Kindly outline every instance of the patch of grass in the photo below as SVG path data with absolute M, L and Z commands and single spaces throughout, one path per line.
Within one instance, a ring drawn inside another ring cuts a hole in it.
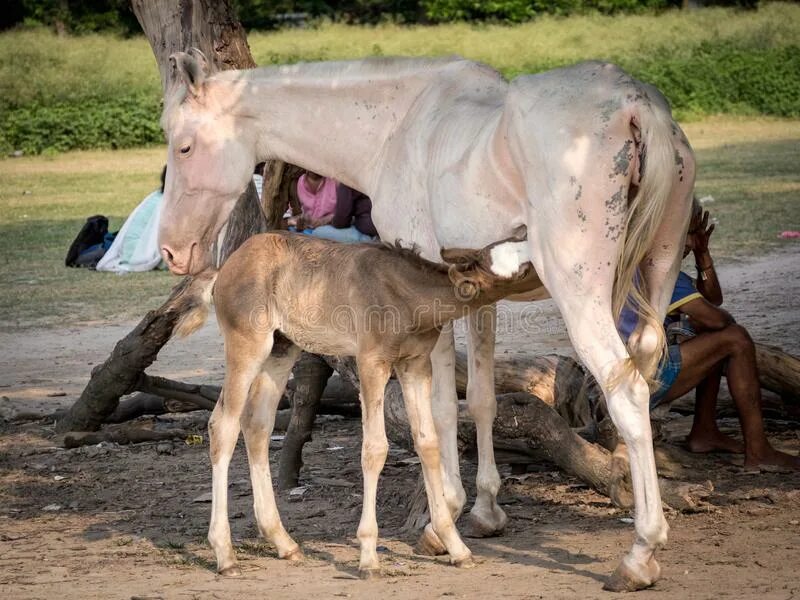
M 797 246 L 797 240 L 780 240 L 777 235 L 783 230 L 800 230 L 800 181 L 797 175 L 797 168 L 800 163 L 800 120 L 736 119 L 717 117 L 686 125 L 685 130 L 696 151 L 698 170 L 696 189 L 699 198 L 710 194 L 715 200 L 706 206 L 718 223 L 711 241 L 713 253 L 723 258 L 756 256 L 770 250 Z
M 120 276 L 64 267 L 63 260 L 69 245 L 87 216 L 98 213 L 109 215 L 114 230 L 144 196 L 156 188 L 165 151 L 161 148 L 135 150 L 74 152 L 54 156 L 0 160 L 0 325 L 4 330 L 34 326 L 65 325 L 86 321 L 137 318 L 161 303 L 178 279 L 161 271 Z M 796 176 L 800 158 L 800 120 L 790 120 L 717 117 L 685 125 L 686 133 L 696 150 L 699 167 L 697 191 L 700 196 L 712 195 L 716 201 L 708 206 L 719 225 L 712 239 L 712 248 L 718 259 L 752 256 L 780 247 L 796 247 L 797 241 L 777 239 L 780 230 L 800 230 L 800 182 Z
M 680 118 L 694 118 L 716 113 L 800 116 L 800 5 L 770 2 L 756 12 L 719 8 L 621 16 L 583 15 L 567 17 L 544 16 L 517 26 L 458 23 L 435 26 L 353 26 L 326 24 L 310 29 L 250 33 L 249 42 L 256 62 L 261 65 L 385 55 L 437 56 L 457 54 L 490 64 L 509 78 L 525 73 L 533 73 L 587 59 L 599 59 L 615 61 L 639 78 L 657 85 L 673 103 Z M 159 75 L 151 49 L 143 37 L 124 39 L 107 34 L 60 38 L 42 29 L 0 33 L 0 151 L 19 149 L 31 152 L 77 148 L 119 148 L 162 142 L 157 122 L 160 91 Z
M 73 152 L 56 156 L 0 160 L 0 282 L 0 327 L 5 329 L 73 323 L 98 319 L 139 317 L 162 301 L 178 280 L 163 272 L 136 273 L 123 276 L 64 267 L 66 251 L 87 217 L 99 213 L 109 217 L 111 230 L 118 229 L 128 214 L 149 192 L 158 187 L 160 170 L 166 154 L 163 148 L 118 152 Z

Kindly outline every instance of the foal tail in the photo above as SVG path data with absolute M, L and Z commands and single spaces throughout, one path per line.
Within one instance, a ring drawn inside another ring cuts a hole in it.
M 183 296 L 181 307 L 181 314 L 172 332 L 179 337 L 186 337 L 192 334 L 204 324 L 207 319 L 212 297 L 213 288 L 218 274 L 217 270 L 208 270 L 190 278 L 182 292 Z
M 629 376 L 638 371 L 648 383 L 652 382 L 662 353 L 666 348 L 666 339 L 662 323 L 664 316 L 658 315 L 650 300 L 646 283 L 637 276 L 637 269 L 651 248 L 676 181 L 675 170 L 675 151 L 672 142 L 672 119 L 668 109 L 655 102 L 638 104 L 638 123 L 632 123 L 641 130 L 640 163 L 641 173 L 639 190 L 628 206 L 626 236 L 618 257 L 612 301 L 613 313 L 616 321 L 627 302 L 634 308 L 639 319 L 638 342 L 632 345 L 632 359 L 627 359 L 614 379 Z

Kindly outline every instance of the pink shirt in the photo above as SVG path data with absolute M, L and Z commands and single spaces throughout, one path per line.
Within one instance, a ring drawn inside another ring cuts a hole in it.
M 314 219 L 319 219 L 333 214 L 336 208 L 337 194 L 336 188 L 337 184 L 336 180 L 326 177 L 317 192 L 312 192 L 307 186 L 306 176 L 304 173 L 298 180 L 297 187 L 298 197 L 304 213 Z

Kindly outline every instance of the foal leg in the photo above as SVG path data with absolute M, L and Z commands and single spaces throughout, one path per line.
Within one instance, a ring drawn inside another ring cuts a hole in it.
M 363 435 L 362 444 L 363 499 L 362 514 L 357 533 L 361 546 L 359 574 L 364 580 L 380 575 L 380 567 L 377 552 L 378 528 L 376 514 L 376 499 L 378 479 L 383 468 L 388 451 L 388 441 L 386 436 L 384 420 L 384 396 L 385 388 L 391 372 L 391 367 L 385 362 L 358 357 L 358 371 L 361 388 L 362 428 Z
M 471 553 L 460 538 L 453 519 L 445 500 L 439 448 L 439 441 L 434 425 L 430 403 L 431 383 L 431 367 L 429 357 L 424 356 L 404 361 L 396 365 L 396 371 L 402 387 L 405 406 L 416 450 L 421 462 L 431 516 L 431 522 L 434 532 L 443 543 L 450 555 L 451 564 L 461 567 L 469 567 L 473 565 Z
M 469 516 L 470 527 L 467 534 L 470 537 L 485 537 L 500 534 L 507 523 L 507 516 L 497 503 L 496 499 L 501 483 L 494 456 L 492 430 L 497 408 L 496 404 L 494 374 L 494 360 L 496 313 L 496 305 L 490 305 L 471 312 L 468 317 L 467 351 L 468 355 L 468 373 L 467 400 L 470 413 L 475 423 L 478 453 L 477 496 Z
M 458 442 L 457 437 L 458 403 L 455 376 L 455 345 L 452 323 L 444 327 L 430 356 L 432 368 L 432 409 L 434 422 L 440 442 L 443 487 L 446 501 L 454 521 L 458 519 L 466 502 L 466 495 L 460 477 Z M 430 555 L 445 554 L 447 550 L 429 523 L 425 528 L 416 546 L 416 550 L 421 554 Z
M 269 354 L 272 344 L 272 332 L 247 335 L 234 331 L 225 333 L 226 372 L 223 390 L 209 421 L 210 454 L 212 465 L 212 508 L 208 539 L 216 555 L 218 572 L 227 576 L 236 576 L 242 574 L 236 563 L 235 553 L 231 541 L 227 507 L 228 485 L 228 468 L 240 431 L 240 418 L 251 386 L 265 357 Z
M 299 348 L 293 345 L 283 356 L 271 355 L 265 362 L 260 373 L 253 382 L 247 404 L 241 418 L 241 423 L 246 443 L 254 500 L 254 510 L 259 530 L 263 537 L 267 539 L 275 545 L 279 558 L 295 561 L 303 558 L 301 548 L 289 535 L 283 527 L 275 500 L 269 463 L 269 444 L 274 424 L 276 411 L 293 365 L 299 354 Z

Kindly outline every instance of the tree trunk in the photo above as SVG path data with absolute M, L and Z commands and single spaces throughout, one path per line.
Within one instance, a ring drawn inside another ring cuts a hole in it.
M 216 0 L 212 2 L 205 0 L 132 0 L 132 8 L 154 53 L 161 74 L 162 88 L 166 93 L 177 81 L 177 73 L 168 59 L 172 53 L 186 51 L 193 47 L 201 50 L 209 61 L 211 69 L 217 71 L 230 69 L 251 68 L 256 66 L 251 54 L 244 29 L 236 18 L 229 0 Z
M 161 75 L 163 89 L 166 94 L 178 80 L 168 58 L 172 53 L 196 47 L 204 53 L 214 70 L 255 67 L 243 29 L 235 17 L 229 1 L 207 2 L 203 0 L 132 0 L 133 9 L 154 52 Z M 118 343 L 111 355 L 93 374 L 81 396 L 57 425 L 59 431 L 95 431 L 117 408 L 120 396 L 132 392 L 143 371 L 154 361 L 159 351 L 170 338 L 181 309 L 186 307 L 180 294 L 187 284 L 185 278 L 162 307 L 148 313 L 135 329 Z M 229 227 L 221 254 L 226 257 L 255 231 L 263 231 L 266 224 L 254 186 L 250 185 L 238 201 L 229 221 Z

